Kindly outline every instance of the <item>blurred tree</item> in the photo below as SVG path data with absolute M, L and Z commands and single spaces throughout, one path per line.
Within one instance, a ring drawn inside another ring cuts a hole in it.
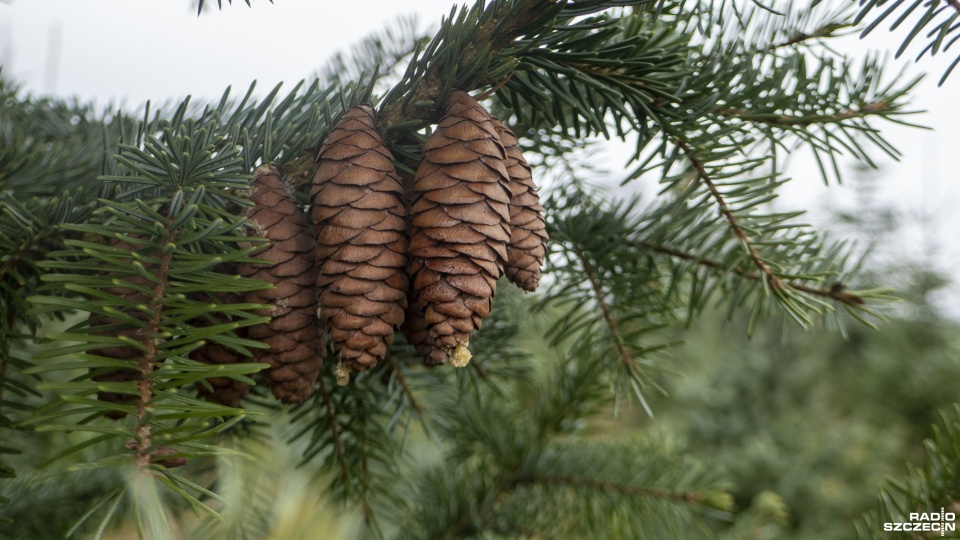
M 848 245 L 828 241 L 792 213 L 773 212 L 768 205 L 784 182 L 781 159 L 798 148 L 811 152 L 828 181 L 839 177 L 842 156 L 871 165 L 870 152 L 896 153 L 876 127 L 881 120 L 904 122 L 913 80 L 886 80 L 882 61 L 851 59 L 825 44 L 849 29 L 869 29 L 900 6 L 878 12 L 884 2 L 759 5 L 744 2 L 495 0 L 453 10 L 429 39 L 417 32 L 386 31 L 320 71 L 324 76 L 281 97 L 277 87 L 262 97 L 224 95 L 221 101 L 102 116 L 82 105 L 29 97 L 4 80 L 0 95 L 0 423 L 3 482 L 0 532 L 13 537 L 136 535 L 148 538 L 316 538 L 345 534 L 423 538 L 486 537 L 739 538 L 777 535 L 804 494 L 833 492 L 792 475 L 780 449 L 795 448 L 830 481 L 872 480 L 871 470 L 837 476 L 826 465 L 842 454 L 854 466 L 879 443 L 871 431 L 809 441 L 784 427 L 782 414 L 813 430 L 811 411 L 835 419 L 855 402 L 824 397 L 814 409 L 796 409 L 801 395 L 826 396 L 839 387 L 817 383 L 817 370 L 843 368 L 804 361 L 798 345 L 779 349 L 796 373 L 787 379 L 767 356 L 742 357 L 728 372 L 757 371 L 761 378 L 715 376 L 716 395 L 704 394 L 686 436 L 707 448 L 728 449 L 729 434 L 706 421 L 715 413 L 750 445 L 699 458 L 669 436 L 611 433 L 607 413 L 634 404 L 651 413 L 650 398 L 668 381 L 666 356 L 676 325 L 717 309 L 755 333 L 780 317 L 803 326 L 849 323 L 846 313 L 872 325 L 887 294 L 881 289 L 851 290 L 857 280 Z M 563 171 L 543 193 L 551 241 L 541 293 L 524 297 L 503 283 L 493 312 L 470 343 L 475 358 L 466 369 L 424 369 L 412 347 L 398 340 L 381 363 L 341 388 L 329 360 L 307 403 L 280 408 L 258 384 L 238 407 L 205 401 L 211 380 L 253 385 L 264 363 L 201 363 L 194 353 L 212 345 L 246 358 L 268 345 L 246 337 L 245 329 L 267 323 L 258 306 L 230 299 L 269 286 L 230 269 L 256 260 L 245 230 L 251 174 L 259 164 L 276 164 L 297 196 L 305 200 L 321 143 L 346 110 L 364 102 L 377 104 L 378 129 L 409 192 L 425 140 L 454 88 L 474 93 L 519 134 L 536 172 Z M 659 181 L 663 191 L 649 204 L 590 189 L 568 163 L 587 158 L 600 138 L 618 137 L 637 146 L 623 181 Z M 952 4 L 921 19 L 908 41 L 935 23 L 934 53 L 954 32 Z M 316 472 L 315 481 L 298 483 L 299 507 L 282 498 L 294 464 Z M 731 393 L 750 395 L 767 407 L 736 415 Z M 917 419 L 939 398 L 915 403 Z M 818 531 L 824 526 L 812 518 L 797 530 Z M 730 354 L 714 344 L 703 358 Z M 729 476 L 713 463 L 727 461 Z

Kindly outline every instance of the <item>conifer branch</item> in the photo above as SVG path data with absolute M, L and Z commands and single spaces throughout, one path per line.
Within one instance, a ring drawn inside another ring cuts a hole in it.
M 368 420 L 365 408 L 362 404 L 361 406 L 357 407 L 358 413 L 358 420 L 363 426 L 362 432 L 361 449 L 363 455 L 361 463 L 361 480 L 363 489 L 360 497 L 361 507 L 364 522 L 369 528 L 373 523 L 373 512 L 371 508 L 369 499 L 370 483 L 369 454 L 369 438 L 366 425 Z
M 676 142 L 677 146 L 685 155 L 719 207 L 720 212 L 728 222 L 731 229 L 741 242 L 746 250 L 750 258 L 768 285 L 773 289 L 777 290 L 782 288 L 782 282 L 772 271 L 768 265 L 762 258 L 737 217 L 726 202 L 724 197 L 711 177 L 706 170 L 704 163 L 697 158 L 693 150 L 687 142 L 678 138 Z
M 153 379 L 150 375 L 154 370 L 158 349 L 157 345 L 161 331 L 161 314 L 164 308 L 165 293 L 173 252 L 169 251 L 161 254 L 156 274 L 157 283 L 153 286 L 152 295 L 148 308 L 150 315 L 141 341 L 146 350 L 137 364 L 140 372 L 137 382 L 137 388 L 139 392 L 139 399 L 136 405 L 137 439 L 134 443 L 133 448 L 137 455 L 136 461 L 138 468 L 145 469 L 150 465 L 151 455 L 150 449 L 152 444 L 151 435 L 151 428 L 148 417 L 148 405 L 153 397 Z M 174 231 L 169 240 L 172 244 L 175 240 L 177 231 Z
M 609 306 L 606 301 L 602 286 L 596 272 L 583 252 L 580 248 L 575 246 L 573 251 L 582 264 L 585 273 L 593 291 L 596 300 L 603 314 L 603 317 L 614 338 L 621 362 L 628 372 L 632 373 L 635 366 L 635 362 L 631 356 L 618 329 L 618 326 Z
M 466 45 L 459 57 L 457 72 L 475 62 L 482 53 L 487 52 L 494 54 L 506 47 L 518 36 L 521 29 L 541 15 L 543 10 L 555 4 L 552 0 L 519 0 L 515 2 L 505 2 L 498 13 L 477 28 L 470 43 Z M 390 131 L 392 127 L 402 122 L 417 120 L 421 126 L 429 124 L 437 120 L 441 110 L 443 97 L 440 93 L 446 84 L 441 68 L 434 63 L 426 72 L 410 96 L 400 97 L 383 105 L 378 116 L 378 126 L 388 147 L 399 135 Z M 495 33 L 500 24 L 509 15 L 510 23 Z M 469 91 L 474 89 L 462 88 L 460 90 Z
M 30 240 L 23 242 L 17 250 L 6 256 L 6 259 L 2 265 L 0 265 L 0 280 L 19 263 L 22 258 L 26 255 L 30 248 L 40 240 L 42 231 L 37 231 Z
M 837 37 L 836 32 L 843 29 L 853 27 L 849 24 L 840 24 L 831 22 L 823 25 L 810 32 L 798 32 L 789 38 L 781 42 L 774 43 L 763 49 L 752 51 L 752 54 L 768 53 L 780 49 L 802 44 L 813 39 Z
M 348 486 L 348 477 L 349 475 L 344 452 L 344 444 L 342 439 L 340 427 L 336 417 L 336 412 L 330 392 L 326 384 L 325 378 L 321 375 L 317 380 L 320 395 L 323 403 L 323 407 L 326 409 L 331 436 L 335 452 L 335 457 L 338 467 L 338 474 L 344 487 Z
M 415 395 L 409 385 L 400 367 L 393 358 L 393 355 L 388 353 L 385 357 L 385 360 L 395 375 L 397 383 L 401 388 L 408 402 L 408 403 L 418 416 L 423 417 L 422 409 Z
M 749 272 L 740 267 L 728 268 L 720 262 L 694 254 L 666 246 L 649 242 L 641 242 L 642 246 L 652 251 L 691 262 L 720 271 L 727 271 L 743 278 L 756 281 L 761 277 L 755 272 Z M 862 305 L 867 302 L 860 296 L 845 288 L 839 283 L 835 284 L 829 288 L 815 287 L 796 281 L 784 282 L 786 286 L 792 289 L 814 295 L 829 298 L 848 305 Z
M 487 503 L 475 511 L 468 509 L 458 515 L 456 520 L 452 523 L 442 538 L 460 538 L 466 530 L 467 531 L 474 522 L 481 521 L 481 523 L 477 524 L 478 528 L 483 526 L 482 522 L 496 509 L 497 503 L 501 502 L 505 496 L 514 488 L 516 484 L 511 478 L 516 476 L 516 471 L 511 471 L 500 476 L 497 483 L 488 494 L 487 499 Z
M 489 379 L 489 372 L 479 364 L 479 362 L 474 361 L 470 363 L 470 364 L 477 373 L 480 378 L 485 381 Z
M 3 397 L 6 386 L 8 362 L 8 358 L 11 344 L 10 328 L 2 328 L 2 336 L 3 340 L 0 344 L 0 414 L 2 414 L 4 401 Z M 14 311 L 12 306 L 7 306 L 6 323 L 12 326 L 12 319 Z
M 875 102 L 864 104 L 856 108 L 847 108 L 832 114 L 806 116 L 764 113 L 736 108 L 722 108 L 713 112 L 718 115 L 736 117 L 749 122 L 784 127 L 805 127 L 825 124 L 838 123 L 848 120 L 882 114 L 893 110 L 885 99 L 881 99 Z

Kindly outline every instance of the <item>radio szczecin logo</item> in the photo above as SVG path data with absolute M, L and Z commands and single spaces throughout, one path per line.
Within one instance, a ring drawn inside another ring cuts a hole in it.
M 883 524 L 883 531 L 926 532 L 939 532 L 940 536 L 944 536 L 946 532 L 954 532 L 956 529 L 956 514 L 952 512 L 947 512 L 941 507 L 940 512 L 918 513 L 908 513 L 909 520 L 905 522 L 887 522 Z

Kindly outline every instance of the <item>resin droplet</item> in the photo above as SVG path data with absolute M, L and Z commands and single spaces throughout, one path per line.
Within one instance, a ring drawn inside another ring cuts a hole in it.
M 450 362 L 452 366 L 459 368 L 465 367 L 470 362 L 472 355 L 468 348 L 468 344 L 463 342 L 457 344 L 456 348 L 451 355 Z

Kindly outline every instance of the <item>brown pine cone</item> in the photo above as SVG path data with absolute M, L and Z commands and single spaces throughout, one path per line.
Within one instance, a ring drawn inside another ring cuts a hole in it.
M 500 121 L 494 118 L 493 122 L 506 152 L 505 164 L 509 175 L 511 192 L 510 207 L 511 236 L 507 248 L 507 261 L 504 268 L 505 274 L 510 281 L 522 289 L 532 292 L 536 290 L 540 279 L 546 251 L 547 234 L 543 215 L 543 211 L 531 173 L 531 169 L 522 155 L 516 135 Z
M 196 384 L 199 394 L 209 402 L 235 408 L 240 406 L 241 399 L 249 393 L 249 386 L 245 383 L 226 377 L 213 377 L 206 380 L 212 388 L 212 392 L 202 383 Z M 213 341 L 207 341 L 203 346 L 193 351 L 189 355 L 191 359 L 208 364 L 217 364 L 221 365 L 249 361 L 246 357 L 235 351 Z M 196 327 L 200 327 L 226 323 L 227 319 L 219 314 L 213 314 L 215 320 L 205 319 L 196 319 L 191 322 Z M 238 294 L 225 293 L 214 299 L 217 303 L 228 304 L 240 303 L 243 299 Z M 216 268 L 219 273 L 236 273 L 236 266 Z M 238 337 L 248 337 L 247 328 L 243 327 L 234 331 Z
M 429 338 L 428 326 L 426 321 L 422 314 L 413 309 L 414 302 L 411 298 L 402 329 L 407 340 L 424 359 L 424 364 L 433 366 L 444 364 L 449 354 L 436 345 Z
M 403 197 L 403 189 L 393 165 L 393 157 L 376 130 L 375 111 L 368 105 L 360 105 L 347 112 L 329 134 L 320 152 L 320 163 L 313 181 L 311 212 L 316 226 L 316 259 L 320 267 L 317 284 L 322 312 L 330 337 L 344 364 L 355 371 L 364 371 L 382 360 L 397 328 L 403 323 L 408 283 L 406 272 L 408 241 L 406 233 L 406 208 Z
M 263 165 L 255 171 L 250 199 L 255 205 L 247 211 L 247 217 L 255 229 L 253 233 L 271 241 L 253 256 L 266 261 L 262 263 L 243 263 L 238 266 L 238 274 L 273 284 L 274 288 L 250 292 L 245 297 L 246 302 L 269 305 L 256 314 L 273 317 L 269 323 L 249 328 L 249 337 L 263 341 L 270 348 L 256 350 L 258 360 L 271 364 L 263 376 L 275 395 L 284 403 L 301 402 L 310 394 L 319 374 L 325 352 L 326 338 L 317 318 L 317 301 L 315 291 L 317 272 L 313 256 L 314 244 L 307 217 L 282 183 L 279 171 L 273 165 Z
M 427 336 L 421 342 L 451 355 L 454 365 L 465 363 L 466 349 L 472 332 L 478 329 L 491 308 L 497 280 L 502 274 L 507 257 L 506 246 L 510 238 L 509 213 L 510 190 L 508 173 L 504 163 L 506 155 L 489 113 L 465 92 L 454 90 L 448 98 L 444 117 L 425 144 L 414 182 L 416 199 L 411 209 L 412 231 L 410 247 L 413 304 L 411 312 L 427 326 Z M 436 362 L 435 355 L 431 354 L 426 361 Z M 419 320 L 410 327 L 420 326 Z
M 127 382 L 136 380 L 140 377 L 139 361 L 142 354 L 136 347 L 120 345 L 91 350 L 88 353 L 114 359 L 128 361 L 132 364 L 130 369 L 116 369 L 93 377 L 93 380 L 100 382 Z M 128 323 L 112 317 L 97 317 L 97 324 L 106 325 L 124 325 L 124 328 L 100 332 L 99 335 L 115 337 L 125 337 L 137 342 L 144 342 L 144 329 L 132 326 Z M 108 287 L 103 292 L 114 295 L 127 302 L 138 304 L 148 304 L 148 295 L 137 289 L 126 287 Z M 110 392 L 98 392 L 98 400 L 116 404 L 131 403 L 137 399 L 133 395 Z M 132 253 L 141 247 L 118 238 L 112 238 L 109 243 L 111 247 Z M 123 276 L 123 279 L 132 285 L 151 289 L 153 283 L 138 275 Z M 144 322 L 148 316 L 140 310 L 131 310 L 128 315 Z M 106 415 L 110 419 L 119 419 L 125 416 L 124 412 L 112 411 Z

